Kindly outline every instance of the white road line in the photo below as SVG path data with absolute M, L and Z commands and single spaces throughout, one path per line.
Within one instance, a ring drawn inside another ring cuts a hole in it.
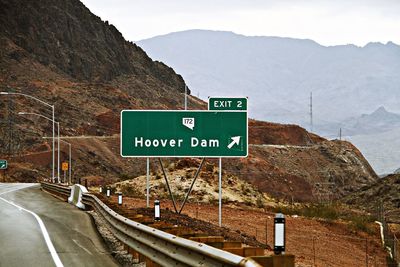
M 33 216 L 34 216 L 37 221 L 39 225 L 46 243 L 54 262 L 56 266 L 57 267 L 63 267 L 63 265 L 57 253 L 51 240 L 47 230 L 42 220 L 38 215 L 33 212 L 15 204 L 1 197 L 0 198 L 0 199 L 11 205 L 12 205 L 19 209 L 29 213 Z M 8 191 L 0 194 L 1 195 L 11 192 L 19 190 L 25 188 L 33 186 L 33 185 L 25 187 L 24 187 L 13 190 Z

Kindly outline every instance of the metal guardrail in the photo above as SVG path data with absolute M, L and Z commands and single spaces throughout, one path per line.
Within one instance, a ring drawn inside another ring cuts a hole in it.
M 141 224 L 122 216 L 115 212 L 95 196 L 91 194 L 83 194 L 83 200 L 84 204 L 93 207 L 105 220 L 108 224 L 111 231 L 120 241 L 152 261 L 163 266 L 232 266 L 255 267 L 262 267 L 251 258 L 246 258 L 200 243 L 173 235 L 151 227 Z M 68 196 L 70 193 L 70 189 L 63 186 L 46 183 L 42 183 L 42 187 L 46 190 Z

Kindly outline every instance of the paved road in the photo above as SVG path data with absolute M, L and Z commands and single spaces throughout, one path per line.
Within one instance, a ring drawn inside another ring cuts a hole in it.
M 11 267 L 30 266 L 34 267 L 61 266 L 118 266 L 107 250 L 101 238 L 96 232 L 90 216 L 84 212 L 41 191 L 39 184 L 20 184 L 0 183 L 0 267 Z

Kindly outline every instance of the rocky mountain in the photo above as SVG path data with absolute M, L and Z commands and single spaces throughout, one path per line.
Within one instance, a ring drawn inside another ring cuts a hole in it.
M 323 126 L 320 126 L 320 130 L 327 132 L 333 132 L 340 128 L 342 129 L 342 134 L 346 136 L 366 135 L 370 135 L 382 133 L 390 131 L 396 129 L 400 129 L 400 114 L 395 113 L 387 111 L 385 107 L 381 106 L 370 114 L 363 114 L 357 117 L 349 118 L 339 123 L 331 124 Z M 336 137 L 337 133 L 331 136 Z
M 73 180 L 84 179 L 93 184 L 107 184 L 142 176 L 145 172 L 145 159 L 121 158 L 119 151 L 119 121 L 121 109 L 183 109 L 183 93 L 185 81 L 174 70 L 162 63 L 151 60 L 141 48 L 125 40 L 115 27 L 94 15 L 78 0 L 60 0 L 29 2 L 18 0 L 0 0 L 0 91 L 17 92 L 32 95 L 55 105 L 56 120 L 60 122 L 62 139 L 72 144 Z M 319 197 L 318 191 L 313 190 L 317 183 L 328 183 L 336 185 L 328 189 L 331 195 L 342 196 L 376 180 L 377 176 L 356 148 L 344 142 L 332 142 L 310 133 L 297 125 L 286 125 L 250 120 L 249 126 L 250 156 L 245 159 L 224 159 L 224 177 L 230 178 L 237 184 L 251 184 L 264 193 L 278 198 L 305 201 L 311 201 Z M 51 117 L 51 111 L 48 107 L 30 99 L 11 95 L 0 95 L 0 157 L 8 159 L 11 167 L 0 177 L 1 181 L 35 181 L 49 178 L 51 157 L 51 124 L 39 117 L 30 115 L 19 116 L 18 112 L 32 112 Z M 209 169 L 200 174 L 207 180 L 217 178 L 213 168 L 218 164 L 213 160 L 207 160 Z M 195 97 L 189 96 L 189 109 L 206 109 L 206 103 Z M 173 181 L 176 173 L 190 172 L 193 166 L 188 166 L 188 170 L 182 169 L 168 171 Z M 61 162 L 68 159 L 68 149 L 61 145 Z M 151 160 L 152 173 L 161 172 L 156 160 Z M 166 159 L 165 164 L 171 165 L 180 163 L 175 159 Z M 254 189 L 248 191 L 245 187 L 242 194 L 254 194 Z
M 110 80 L 122 74 L 131 74 L 144 77 L 148 75 L 167 85 L 180 89 L 184 88 L 184 82 L 182 78 L 174 73 L 172 69 L 160 62 L 153 62 L 144 51 L 134 44 L 125 40 L 120 32 L 113 26 L 93 14 L 77 0 L 72 0 L 61 2 L 50 0 L 35 2 L 4 0 L 0 1 L 0 30 L 4 42 L 10 41 L 24 50 L 14 51 L 8 56 L 20 61 L 28 54 L 44 66 L 48 66 L 57 72 L 61 72 L 79 80 L 96 81 Z
M 361 150 L 363 154 L 373 167 L 376 172 L 381 175 L 393 173 L 397 169 L 399 168 L 400 150 L 400 139 L 399 141 L 400 128 L 398 128 L 393 130 L 385 132 L 373 134 L 365 135 L 346 136 L 345 139 L 350 142 L 351 142 Z
M 400 174 L 392 174 L 380 179 L 374 183 L 363 187 L 358 191 L 344 198 L 344 201 L 349 204 L 359 206 L 365 208 L 371 212 L 376 213 L 382 204 L 384 212 L 385 217 L 389 222 L 400 223 L 400 198 L 399 194 L 400 186 Z
M 235 95 L 248 96 L 252 106 L 250 113 L 253 118 L 270 121 L 299 124 L 309 129 L 309 103 L 310 91 L 313 95 L 314 131 L 325 136 L 337 135 L 339 129 L 331 126 L 328 131 L 324 131 L 327 125 L 333 126 L 347 119 L 370 113 L 382 106 L 399 113 L 400 90 L 400 46 L 391 42 L 386 44 L 370 43 L 363 47 L 344 45 L 325 47 L 313 41 L 288 38 L 257 36 L 244 36 L 229 32 L 198 30 L 190 30 L 155 37 L 137 42 L 150 56 L 171 66 L 185 77 L 194 92 L 204 99 L 211 95 Z

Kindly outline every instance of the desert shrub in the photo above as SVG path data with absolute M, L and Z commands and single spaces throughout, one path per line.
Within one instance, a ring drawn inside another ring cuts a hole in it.
M 244 200 L 244 204 L 248 206 L 253 206 L 254 203 L 249 199 L 245 199 L 247 200 Z
M 359 231 L 363 231 L 367 233 L 372 234 L 374 233 L 374 230 L 372 226 L 371 228 L 371 222 L 372 224 L 375 220 L 376 219 L 372 216 L 358 215 L 353 215 L 347 218 L 350 222 L 350 227 L 354 230 Z
M 168 191 L 167 185 L 166 184 L 162 182 L 162 183 L 159 184 L 158 187 L 160 190 Z
M 258 196 L 256 200 L 256 206 L 259 208 L 263 208 L 264 206 L 264 201 L 262 197 L 260 196 Z
M 168 166 L 168 171 L 173 172 L 175 169 L 175 165 L 176 164 L 172 163 Z
M 206 162 L 205 169 L 207 172 L 213 172 L 214 168 L 215 167 L 211 164 L 207 164 Z
M 302 211 L 302 215 L 306 217 L 317 218 L 323 218 L 329 220 L 335 220 L 339 218 L 339 213 L 337 208 L 335 205 L 323 204 L 313 204 L 308 207 L 304 207 Z
M 280 205 L 273 208 L 273 211 L 289 215 L 300 215 L 305 217 L 314 218 L 321 218 L 329 220 L 334 220 L 339 218 L 339 213 L 337 208 L 336 205 L 324 204 L 309 204 L 311 205 L 301 206 L 302 207 L 296 206 L 292 206 Z
M 129 185 L 122 185 L 120 189 L 121 193 L 125 196 L 132 197 L 141 197 L 142 195 L 136 187 Z
M 202 196 L 206 195 L 207 193 L 206 189 L 201 189 L 197 191 L 197 195 Z
M 212 195 L 209 195 L 208 198 L 209 203 L 214 203 L 218 202 L 218 199 Z
M 231 201 L 229 197 L 225 196 L 223 196 L 222 199 L 222 203 L 224 203 L 225 204 L 230 202 Z
M 303 206 L 290 206 L 280 205 L 272 209 L 275 212 L 279 212 L 288 215 L 298 215 L 311 218 L 319 218 L 324 219 L 328 221 L 333 221 L 339 219 L 349 222 L 349 227 L 354 230 L 359 231 L 363 231 L 372 234 L 373 232 L 373 227 L 370 225 L 377 219 L 372 216 L 363 214 L 357 214 L 353 212 L 346 211 L 338 204 L 332 203 L 334 204 L 314 204 Z
M 122 181 L 130 179 L 130 176 L 128 174 L 124 173 L 123 173 L 122 174 L 121 173 L 119 177 Z

